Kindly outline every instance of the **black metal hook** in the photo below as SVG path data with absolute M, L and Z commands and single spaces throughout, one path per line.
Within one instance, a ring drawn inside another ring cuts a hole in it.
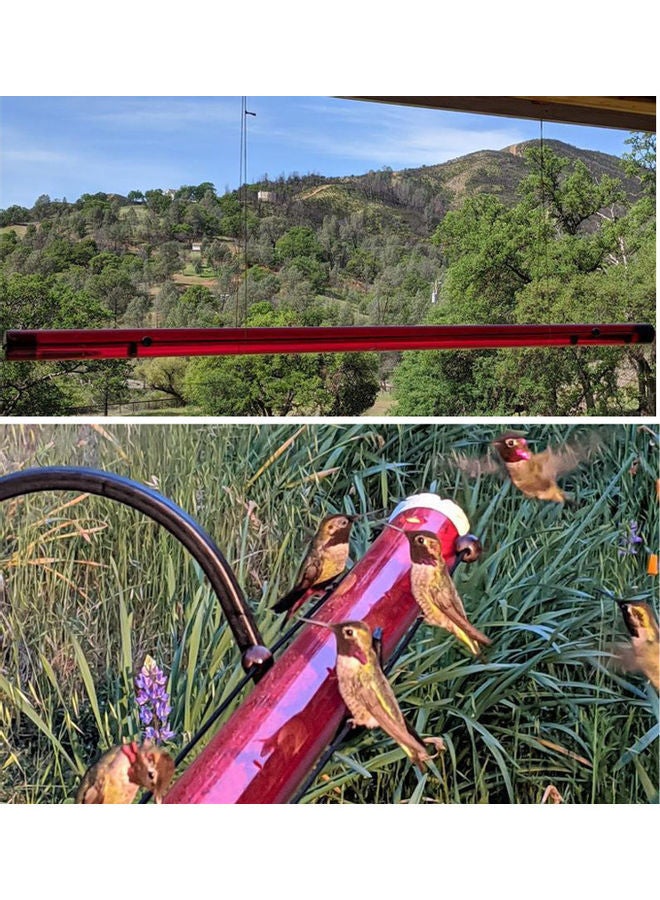
M 0 478 L 0 502 L 21 495 L 44 491 L 72 490 L 99 495 L 131 507 L 145 514 L 169 531 L 191 554 L 205 573 L 221 605 L 242 655 L 243 668 L 257 680 L 269 669 L 273 661 L 272 653 L 263 644 L 263 640 L 232 569 L 213 540 L 192 517 L 173 502 L 152 489 L 117 474 L 80 467 L 42 467 L 13 473 Z

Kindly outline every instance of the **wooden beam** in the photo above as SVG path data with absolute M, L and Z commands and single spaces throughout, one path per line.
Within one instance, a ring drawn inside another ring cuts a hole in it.
M 487 96 L 482 97 L 344 97 L 349 99 L 437 109 L 454 110 L 511 117 L 615 128 L 623 130 L 656 132 L 656 97 L 501 97 Z

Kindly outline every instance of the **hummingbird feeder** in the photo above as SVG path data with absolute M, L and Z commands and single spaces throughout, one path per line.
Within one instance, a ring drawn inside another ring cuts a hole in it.
M 204 571 L 223 608 L 242 655 L 243 667 L 256 685 L 192 763 L 183 772 L 164 798 L 164 803 L 292 803 L 314 772 L 348 713 L 338 690 L 335 672 L 336 651 L 332 632 L 305 624 L 278 658 L 266 648 L 238 583 L 217 545 L 187 513 L 152 489 L 115 474 L 75 467 L 47 467 L 14 473 L 0 479 L 0 501 L 39 491 L 72 490 L 90 492 L 130 506 L 162 525 L 188 549 Z M 469 533 L 468 519 L 456 503 L 433 494 L 420 494 L 405 499 L 393 512 L 386 526 L 314 615 L 326 623 L 363 619 L 381 639 L 380 655 L 384 665 L 394 656 L 419 618 L 419 609 L 410 592 L 410 553 L 406 532 L 424 529 L 434 532 L 441 543 L 443 558 L 450 569 L 463 558 L 468 563 L 479 557 L 479 540 Z
M 5 356 L 7 361 L 92 359 L 127 359 L 161 357 L 359 352 L 357 351 L 452 350 L 532 347 L 609 346 L 652 343 L 656 334 L 651 324 L 625 324 L 478 325 L 332 326 L 177 328 L 14 330 L 6 331 Z

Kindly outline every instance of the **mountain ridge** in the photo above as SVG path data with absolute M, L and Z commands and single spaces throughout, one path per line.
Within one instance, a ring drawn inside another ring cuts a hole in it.
M 530 174 L 530 167 L 524 155 L 527 149 L 541 146 L 541 140 L 533 139 L 507 146 L 499 150 L 479 150 L 439 163 L 396 170 L 386 167 L 359 175 L 324 177 L 317 174 L 299 175 L 299 190 L 286 189 L 284 199 L 309 205 L 310 224 L 319 224 L 323 216 L 332 213 L 341 216 L 356 210 L 358 197 L 377 204 L 384 214 L 402 213 L 406 222 L 418 236 L 428 232 L 428 228 L 437 226 L 447 212 L 460 208 L 467 197 L 482 193 L 495 194 L 506 206 L 514 205 L 519 199 L 518 188 L 522 180 Z M 619 179 L 628 202 L 635 202 L 641 194 L 639 181 L 625 174 L 619 157 L 597 151 L 587 150 L 556 140 L 545 140 L 542 147 L 572 163 L 580 160 L 597 180 L 605 176 Z M 256 182 L 258 189 L 278 191 L 281 181 Z

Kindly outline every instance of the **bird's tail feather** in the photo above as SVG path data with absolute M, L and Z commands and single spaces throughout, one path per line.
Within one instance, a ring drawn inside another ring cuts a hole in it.
M 303 596 L 305 593 L 305 588 L 295 588 L 291 590 L 281 598 L 271 607 L 274 612 L 281 613 L 291 609 Z
M 481 651 L 481 645 L 488 646 L 492 644 L 492 640 L 486 636 L 473 626 L 466 628 L 456 625 L 456 637 L 465 644 L 473 655 L 478 656 Z

